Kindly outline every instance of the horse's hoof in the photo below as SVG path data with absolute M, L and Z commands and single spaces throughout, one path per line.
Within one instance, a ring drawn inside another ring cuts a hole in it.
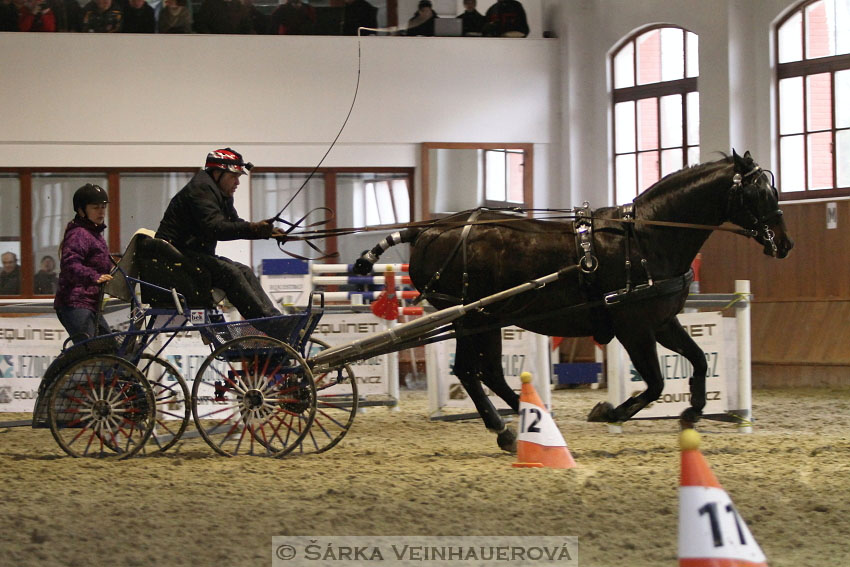
M 613 405 L 608 402 L 598 402 L 590 412 L 587 417 L 587 422 L 592 422 L 611 423 L 617 421 L 613 416 L 614 409 Z
M 515 454 L 517 451 L 517 438 L 516 433 L 511 427 L 505 427 L 497 436 L 497 443 L 501 449 L 507 452 Z
M 696 423 L 701 420 L 702 412 L 691 407 L 685 409 L 680 416 L 680 424 L 682 429 L 693 428 Z
M 373 268 L 373 263 L 362 257 L 356 260 L 352 269 L 352 272 L 358 275 L 367 275 L 371 273 Z

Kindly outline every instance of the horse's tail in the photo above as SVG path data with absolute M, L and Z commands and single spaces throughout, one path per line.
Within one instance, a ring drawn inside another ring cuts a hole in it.
M 398 244 L 413 242 L 423 229 L 415 226 L 399 232 L 395 232 L 385 238 L 370 250 L 364 253 L 356 261 L 352 269 L 355 274 L 364 275 L 371 273 L 373 266 L 387 249 Z

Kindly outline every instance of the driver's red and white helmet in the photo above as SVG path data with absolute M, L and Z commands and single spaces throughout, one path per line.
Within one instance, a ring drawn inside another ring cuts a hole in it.
M 249 162 L 244 162 L 241 154 L 229 148 L 224 148 L 211 151 L 207 156 L 205 165 L 205 169 L 215 168 L 231 172 L 240 175 L 245 174 L 253 168 L 253 164 Z

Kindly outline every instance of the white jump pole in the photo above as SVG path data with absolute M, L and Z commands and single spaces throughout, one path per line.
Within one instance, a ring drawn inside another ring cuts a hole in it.
M 735 293 L 742 297 L 746 303 L 745 307 L 736 310 L 737 345 L 738 365 L 738 407 L 744 413 L 741 417 L 745 419 L 738 429 L 740 433 L 752 433 L 752 407 L 751 344 L 751 318 L 750 307 L 751 303 L 750 280 L 735 280 Z

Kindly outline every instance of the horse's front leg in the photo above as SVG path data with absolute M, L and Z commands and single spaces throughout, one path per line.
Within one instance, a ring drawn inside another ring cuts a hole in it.
M 636 336 L 617 336 L 626 350 L 636 370 L 640 374 L 647 386 L 645 390 L 636 396 L 632 396 L 616 408 L 608 402 L 600 402 L 591 411 L 587 418 L 588 422 L 597 422 L 620 423 L 627 421 L 642 409 L 659 398 L 663 390 L 664 384 L 657 355 L 655 336 L 650 331 Z
M 501 350 L 500 341 L 498 352 L 494 355 L 491 348 L 486 347 L 492 344 L 492 338 L 488 341 L 483 335 L 488 335 L 492 333 L 484 333 L 457 338 L 454 372 L 472 400 L 487 429 L 497 433 L 497 444 L 505 451 L 516 452 L 516 435 L 514 431 L 507 427 L 504 420 L 484 391 L 482 384 L 483 380 L 491 381 L 490 373 L 492 368 L 497 367 L 504 383 L 504 378 L 501 373 Z M 516 411 L 518 407 L 518 400 L 511 406 Z M 496 330 L 496 338 L 500 339 L 500 332 Z M 516 394 L 511 391 L 513 397 L 517 398 Z
M 693 367 L 693 374 L 689 381 L 691 396 L 691 407 L 684 410 L 681 415 L 682 427 L 692 427 L 700 418 L 706 403 L 706 386 L 707 364 L 704 352 L 689 335 L 679 322 L 677 318 L 673 318 L 661 328 L 657 334 L 657 339 L 660 344 L 668 349 L 681 355 L 687 359 Z

